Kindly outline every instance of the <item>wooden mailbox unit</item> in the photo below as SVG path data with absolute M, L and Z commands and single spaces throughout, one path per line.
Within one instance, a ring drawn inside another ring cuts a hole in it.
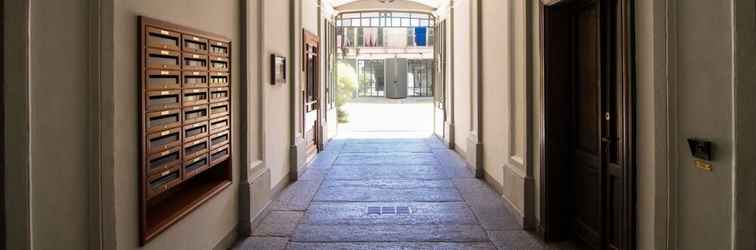
M 139 209 L 140 245 L 144 245 L 199 206 L 232 184 L 231 104 L 230 82 L 231 60 L 231 39 L 209 33 L 144 17 L 139 17 L 139 32 L 140 42 L 139 57 L 141 102 L 140 107 L 141 162 L 139 172 L 139 188 L 140 204 Z

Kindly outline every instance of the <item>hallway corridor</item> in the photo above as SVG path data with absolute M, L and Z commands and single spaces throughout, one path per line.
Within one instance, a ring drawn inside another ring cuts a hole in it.
M 548 249 L 566 249 L 558 246 L 545 246 L 533 235 L 522 230 L 505 206 L 505 201 L 483 181 L 476 179 L 460 157 L 434 138 L 357 139 L 369 136 L 364 135 L 357 137 L 334 139 L 313 163 L 299 180 L 289 186 L 272 203 L 270 212 L 253 232 L 253 236 L 241 241 L 235 249 Z

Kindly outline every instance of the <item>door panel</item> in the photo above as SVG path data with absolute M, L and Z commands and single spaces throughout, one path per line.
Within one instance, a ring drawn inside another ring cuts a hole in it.
M 632 7 L 635 2 L 628 0 L 573 0 L 560 5 L 544 6 L 543 16 L 544 78 L 541 121 L 544 138 L 542 144 L 542 217 L 546 240 L 560 240 L 570 237 L 584 242 L 593 249 L 635 249 L 635 178 L 633 128 L 632 53 Z M 571 162 L 570 166 L 565 168 L 563 162 Z
M 602 195 L 601 180 L 601 129 L 600 114 L 601 86 L 600 44 L 599 11 L 597 2 L 582 6 L 576 13 L 574 30 L 575 36 L 575 94 L 574 98 L 576 123 L 575 138 L 576 143 L 573 154 L 575 158 L 573 176 L 575 188 L 575 218 L 576 236 L 591 246 L 598 248 L 601 244 L 601 199 Z

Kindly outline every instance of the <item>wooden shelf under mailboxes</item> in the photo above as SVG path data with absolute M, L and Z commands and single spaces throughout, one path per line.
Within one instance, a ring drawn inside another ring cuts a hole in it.
M 233 159 L 231 93 L 232 45 L 230 39 L 214 34 L 145 17 L 139 17 L 139 35 L 141 45 L 137 53 L 139 57 L 141 98 L 140 107 L 141 153 L 139 197 L 139 244 L 144 245 L 198 207 L 232 184 Z

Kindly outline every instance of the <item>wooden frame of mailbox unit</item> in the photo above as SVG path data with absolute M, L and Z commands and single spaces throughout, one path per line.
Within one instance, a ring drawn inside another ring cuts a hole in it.
M 231 41 L 226 37 L 145 17 L 139 17 L 139 66 L 140 114 L 139 225 L 140 245 L 144 245 L 198 207 L 228 187 L 232 184 L 232 169 L 231 54 Z M 225 107 L 222 112 L 212 113 L 212 107 Z M 212 98 L 213 92 L 226 94 L 221 98 Z M 213 67 L 215 62 L 220 62 L 221 67 Z M 205 63 L 199 67 L 196 62 Z M 204 99 L 194 99 L 204 95 Z

